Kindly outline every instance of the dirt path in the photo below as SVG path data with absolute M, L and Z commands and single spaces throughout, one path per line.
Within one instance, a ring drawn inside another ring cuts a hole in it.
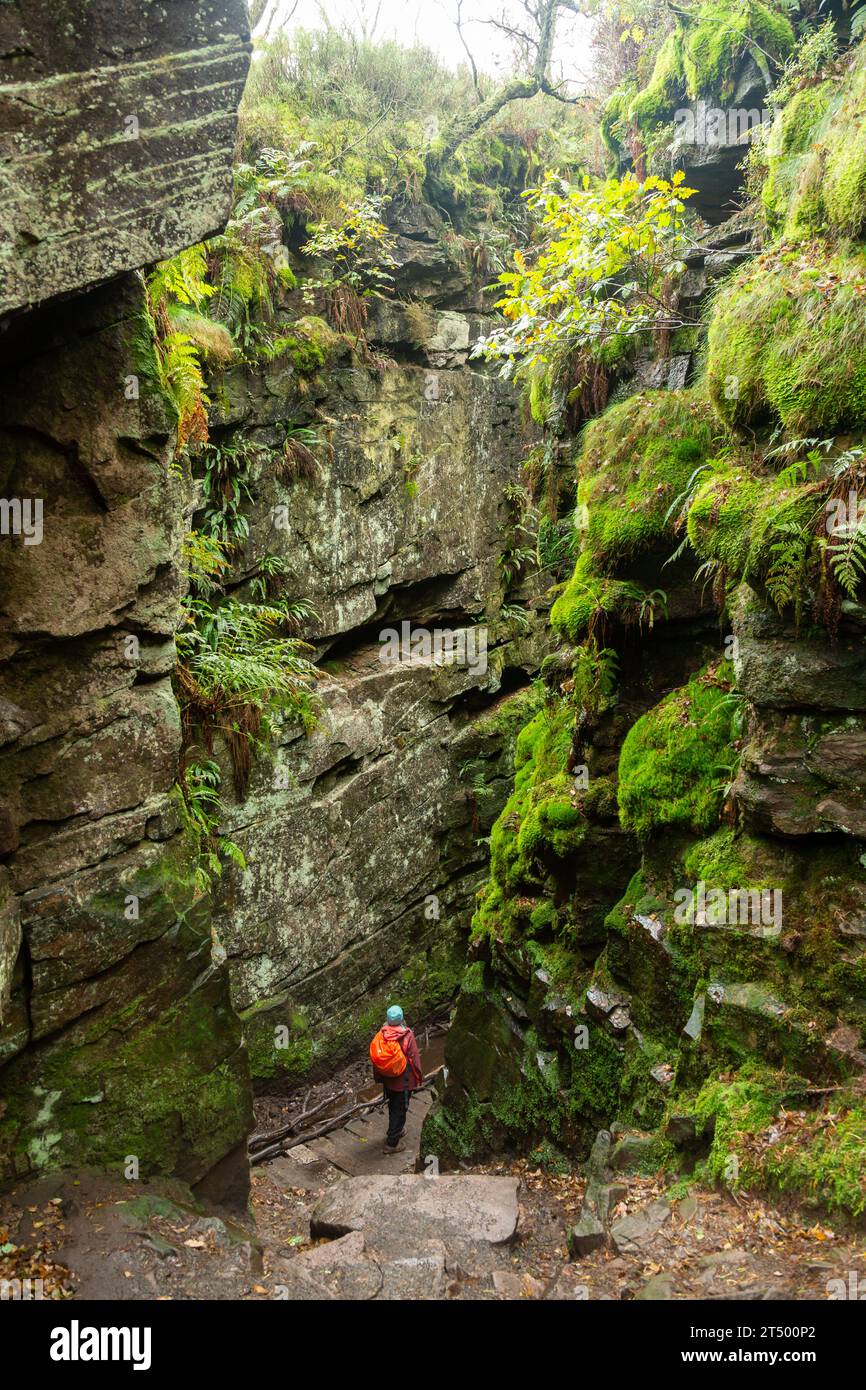
M 569 1256 L 568 1233 L 580 1216 L 587 1183 L 582 1176 L 547 1173 L 523 1161 L 471 1167 L 468 1173 L 520 1178 L 520 1221 L 516 1237 L 484 1277 L 454 1277 L 443 1296 L 460 1299 L 701 1299 L 786 1300 L 846 1297 L 842 1289 L 866 1291 L 866 1233 L 787 1204 L 746 1195 L 693 1188 L 682 1200 L 666 1200 L 667 1178 L 623 1174 L 615 1219 L 635 1218 L 631 1249 L 603 1248 L 577 1259 Z M 405 1154 L 386 1158 L 380 1151 L 386 1121 L 383 1110 L 253 1171 L 253 1203 L 258 1229 L 266 1244 L 262 1284 L 279 1283 L 281 1260 L 302 1249 L 310 1250 L 309 1219 L 318 1198 L 342 1177 L 415 1171 L 421 1127 L 432 1100 L 426 1095 L 412 1099 Z M 269 1250 L 279 1257 L 272 1272 L 267 1261 Z M 438 1065 L 441 1048 L 431 1058 Z
M 41 1280 L 43 1296 L 106 1299 L 272 1299 L 319 1296 L 315 1289 L 297 1295 L 293 1274 L 303 1267 L 324 1280 L 325 1297 L 364 1299 L 395 1296 L 379 1266 L 364 1253 L 364 1232 L 338 1241 L 311 1238 L 311 1214 L 333 1189 L 347 1182 L 399 1178 L 415 1171 L 423 1119 L 432 1101 L 426 1092 L 412 1099 L 403 1154 L 381 1153 L 386 1121 L 384 1106 L 252 1170 L 251 1220 L 205 1209 L 178 1183 L 127 1183 L 98 1174 L 64 1174 L 23 1185 L 0 1200 L 0 1279 Z M 583 1176 L 546 1172 L 522 1160 L 474 1167 L 466 1174 L 510 1178 L 518 1193 L 519 1213 L 515 1237 L 506 1244 L 472 1248 L 412 1234 L 400 1245 L 419 1280 L 413 1297 L 458 1300 L 626 1300 L 635 1299 L 786 1300 L 855 1298 L 866 1291 L 866 1234 L 787 1204 L 741 1194 L 693 1189 L 676 1201 L 667 1195 L 665 1178 L 618 1174 L 613 1219 L 617 1239 L 577 1259 L 569 1256 L 568 1233 L 580 1217 L 587 1186 Z M 259 1122 L 276 1129 L 299 1100 L 273 1097 L 259 1102 Z M 341 1080 L 339 1105 L 365 1085 L 364 1068 L 354 1068 Z M 399 1180 L 419 1183 L 432 1195 L 433 1182 L 420 1175 Z
M 683 1199 L 670 1203 L 670 1213 L 655 1231 L 638 1240 L 630 1253 L 602 1248 L 581 1259 L 569 1259 L 566 1234 L 578 1219 L 586 1183 L 579 1176 L 560 1177 L 531 1168 L 523 1161 L 471 1168 L 472 1174 L 511 1175 L 520 1178 L 520 1223 L 515 1240 L 499 1254 L 498 1269 L 480 1279 L 454 1278 L 444 1296 L 461 1299 L 701 1299 L 788 1300 L 850 1297 L 850 1289 L 866 1291 L 866 1233 L 846 1230 L 837 1223 L 757 1198 L 694 1189 Z M 317 1159 L 313 1165 L 287 1170 L 279 1159 L 254 1177 L 254 1203 L 258 1226 L 266 1244 L 263 1284 L 280 1283 L 280 1271 L 268 1269 L 268 1250 L 283 1257 L 309 1247 L 309 1215 L 319 1195 L 338 1178 L 327 1163 Z M 664 1199 L 665 1184 L 654 1178 L 631 1176 L 622 1179 L 625 1190 L 617 1215 L 639 1217 Z

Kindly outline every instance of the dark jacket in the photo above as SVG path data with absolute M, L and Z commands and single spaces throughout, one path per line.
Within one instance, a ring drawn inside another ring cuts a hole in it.
M 400 1075 L 394 1077 L 377 1074 L 377 1079 L 381 1081 L 388 1090 L 418 1089 L 423 1084 L 423 1075 L 419 1050 L 413 1031 L 407 1027 L 386 1024 L 381 1031 L 386 1039 L 397 1039 L 407 1059 L 408 1065 Z

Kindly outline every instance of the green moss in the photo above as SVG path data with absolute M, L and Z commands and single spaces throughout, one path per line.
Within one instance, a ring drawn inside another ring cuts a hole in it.
M 609 104 L 603 134 L 609 145 L 619 143 L 625 113 L 629 122 L 646 134 L 672 120 L 675 108 L 684 101 L 710 96 L 717 101 L 728 100 L 733 94 L 739 60 L 751 49 L 760 51 L 763 60 L 779 64 L 794 48 L 794 31 L 788 19 L 774 7 L 751 0 L 707 0 L 684 21 L 677 20 L 676 26 L 660 46 L 648 83 L 625 106 L 626 88 L 617 89 Z
M 544 427 L 550 419 L 552 408 L 552 380 L 550 371 L 546 366 L 537 364 L 526 376 L 527 399 L 531 418 L 537 425 Z
M 554 631 L 574 642 L 579 642 L 601 617 L 613 617 L 634 599 L 634 588 L 629 583 L 600 575 L 596 572 L 594 558 L 587 550 L 578 558 L 573 575 L 551 608 L 550 621 Z
M 823 203 L 830 225 L 844 235 L 854 238 L 862 236 L 866 223 L 866 129 L 864 125 L 865 109 L 857 120 L 849 118 L 838 131 L 832 128 L 828 135 L 828 146 L 822 191 Z
M 815 129 L 823 119 L 833 95 L 833 83 L 826 82 L 798 91 L 775 118 L 767 144 L 766 155 L 768 171 L 761 190 L 761 198 L 769 229 L 773 232 L 780 231 L 788 218 L 794 191 L 801 176 L 814 139 Z
M 615 976 L 632 991 L 638 1011 L 651 1010 L 647 1023 L 657 1033 L 666 1011 L 665 992 L 678 995 L 678 1031 L 690 1011 L 693 992 L 714 980 L 747 985 L 758 983 L 784 1001 L 802 1006 L 802 1017 L 792 1017 L 790 1037 L 770 1041 L 791 1049 L 792 1056 L 811 1057 L 817 1067 L 834 1072 L 834 1058 L 813 1053 L 812 1044 L 843 1019 L 859 1029 L 866 1023 L 862 958 L 850 954 L 835 924 L 856 917 L 866 875 L 854 843 L 825 840 L 805 855 L 791 843 L 725 825 L 697 843 L 686 837 L 678 848 L 668 828 L 646 843 L 643 866 L 606 920 L 608 962 Z M 757 912 L 759 893 L 777 894 L 766 902 L 776 932 L 756 932 L 756 920 L 728 925 L 713 924 L 712 890 L 749 894 Z M 733 1030 L 730 1013 L 712 1025 L 707 1043 L 728 1060 L 740 1061 L 750 1053 L 748 1009 Z M 708 921 L 677 920 L 681 889 L 693 890 L 703 882 Z M 635 923 L 636 917 L 654 918 L 664 926 L 663 951 Z
M 573 1165 L 570 1159 L 546 1139 L 532 1149 L 527 1156 L 528 1163 L 531 1167 L 540 1169 L 554 1176 L 562 1177 L 569 1176 L 573 1171 Z
M 621 824 L 643 837 L 659 827 L 687 827 L 705 833 L 716 825 L 722 798 L 721 765 L 727 760 L 731 734 L 732 708 L 730 698 L 733 674 L 728 662 L 694 677 L 685 687 L 675 691 L 633 725 L 622 746 L 619 765 L 619 799 Z
M 536 683 L 526 688 L 505 696 L 478 718 L 473 725 L 473 732 L 482 736 L 493 735 L 506 746 L 514 745 L 520 732 L 531 720 L 537 712 L 543 699 L 543 693 Z
M 673 528 L 666 519 L 673 500 L 683 492 L 694 470 L 711 454 L 717 428 L 705 398 L 697 391 L 657 392 L 634 396 L 610 409 L 586 427 L 577 463 L 578 501 L 586 525 L 581 537 L 583 553 L 591 553 L 596 571 L 605 572 L 673 538 Z
M 210 367 L 225 368 L 237 357 L 238 351 L 234 339 L 226 326 L 188 308 L 178 308 L 171 313 L 171 320 L 173 329 L 188 336 L 202 358 Z
M 693 881 L 702 880 L 714 887 L 725 889 L 739 887 L 768 888 L 778 884 L 777 860 L 770 866 L 763 852 L 764 842 L 757 838 L 737 831 L 730 827 L 724 827 L 709 838 L 689 847 L 682 858 L 686 876 Z
M 860 1096 L 844 1090 L 821 1108 L 810 1113 L 803 1108 L 809 1084 L 796 1075 L 774 1071 L 750 1061 L 735 1077 L 710 1078 L 693 1101 L 691 1110 L 700 1125 L 714 1123 L 715 1131 L 710 1154 L 696 1176 L 737 1187 L 792 1192 L 813 1205 L 859 1217 L 866 1208 L 866 1191 L 862 1178 L 862 1157 L 866 1140 L 866 1109 Z M 682 1112 L 682 1101 L 678 1100 L 677 1109 Z
M 587 1048 L 574 1049 L 570 1062 L 571 1071 L 567 1089 L 567 1110 L 570 1118 L 583 1129 L 586 1136 L 597 1127 L 606 1127 L 618 1112 L 623 1064 L 623 1053 L 612 1038 L 600 1028 L 592 1028 Z
M 530 932 L 534 935 L 550 935 L 555 931 L 559 923 L 559 914 L 553 903 L 547 899 L 542 899 L 531 911 L 529 924 Z
M 649 130 L 670 118 L 677 103 L 684 91 L 685 75 L 682 33 L 677 29 L 669 34 L 659 50 L 649 83 L 633 97 L 628 108 L 628 119 L 643 130 Z
M 549 864 L 576 852 L 582 842 L 587 822 L 578 804 L 566 769 L 570 749 L 573 713 L 565 703 L 542 708 L 516 737 L 514 790 L 491 831 L 491 861 L 492 883 L 481 904 L 474 923 L 475 931 L 484 931 L 493 926 L 504 905 L 504 894 L 523 892 L 539 882 Z
M 591 778 L 584 796 L 582 805 L 584 813 L 590 821 L 604 822 L 617 818 L 618 811 L 617 788 L 616 779 L 610 775 Z
M 465 993 L 478 995 L 484 992 L 484 966 L 482 961 L 475 961 L 465 969 L 461 983 L 461 988 Z
M 527 1152 L 540 1143 L 554 1144 L 561 1151 L 587 1150 L 601 1124 L 609 1123 L 617 1101 L 622 1055 L 613 1040 L 593 1025 L 589 1048 L 553 1049 L 534 1024 L 518 1030 L 497 989 L 474 983 L 472 992 L 462 991 L 446 1050 L 450 1074 L 444 1102 L 425 1123 L 421 1149 L 454 1160 L 469 1160 L 509 1151 Z
M 130 924 L 124 959 L 106 958 L 102 973 L 90 971 L 93 980 L 111 981 L 111 989 L 88 996 L 89 1007 L 4 1067 L 4 1108 L 0 1121 L 0 1178 L 75 1164 L 122 1172 L 128 1154 L 137 1156 L 142 1176 L 171 1172 L 194 1183 L 245 1137 L 251 1120 L 251 1097 L 239 1023 L 229 1004 L 226 970 L 208 970 L 211 945 L 209 900 L 196 896 L 197 850 L 187 836 L 179 834 L 166 843 L 152 864 L 136 868 L 127 886 L 95 898 L 86 908 L 95 933 L 111 927 L 111 946 L 117 952 L 127 891 L 140 896 L 140 917 Z
M 791 187 L 785 230 L 788 236 L 807 236 L 828 232 L 859 239 L 866 227 L 866 55 L 861 46 L 855 53 L 854 63 L 843 84 L 829 82 L 794 97 L 786 108 L 782 120 L 790 126 L 792 144 L 807 152 L 795 165 L 793 179 L 785 169 L 783 181 Z M 809 117 L 814 117 L 808 133 L 803 130 Z
M 799 568 L 808 562 L 813 524 L 822 505 L 822 488 L 812 482 L 789 486 L 785 477 L 750 472 L 748 463 L 727 459 L 712 464 L 704 481 L 695 494 L 688 513 L 687 534 L 693 548 L 701 560 L 714 562 L 729 579 L 743 580 L 761 592 L 769 579 L 774 598 L 784 607 L 785 589 L 778 581 L 781 548 L 790 553 L 792 571 L 787 583 L 792 599 L 800 602 L 795 588 L 805 582 L 806 571 Z M 798 551 L 793 538 L 796 533 L 802 537 L 802 548 Z
M 733 93 L 737 72 L 737 60 L 750 50 L 757 49 L 764 57 L 777 62 L 788 56 L 794 48 L 794 33 L 791 23 L 778 9 L 750 0 L 705 0 L 698 10 L 696 24 L 689 24 L 683 48 L 683 66 L 688 96 L 693 99 L 704 95 L 727 100 Z
M 713 405 L 723 420 L 736 427 L 777 420 L 795 436 L 822 434 L 866 423 L 866 257 L 861 253 L 828 255 L 828 247 L 813 242 L 794 254 L 767 253 L 723 286 L 715 302 L 708 333 L 707 382 Z
M 308 1020 L 304 1012 L 285 1007 L 286 995 L 279 1000 L 264 1000 L 242 1013 L 241 1017 L 244 1024 L 251 1074 L 257 1080 L 278 1078 L 298 1080 L 308 1073 L 322 1050 L 322 1042 L 311 1033 Z
M 343 338 L 322 319 L 314 316 L 301 317 L 293 323 L 291 333 L 279 336 L 272 342 L 261 347 L 260 354 L 270 360 L 288 356 L 299 375 L 313 375 L 330 362 L 345 345 Z
M 609 158 L 610 172 L 617 175 L 622 168 L 629 109 L 637 91 L 637 85 L 634 77 L 629 77 L 611 93 L 606 102 L 601 115 L 599 127 L 602 140 Z
M 142 1177 L 172 1172 L 194 1183 L 247 1134 L 251 1119 L 249 1084 L 237 1021 L 229 1012 L 225 982 L 219 979 L 160 1010 L 158 970 L 154 970 L 154 991 L 109 1012 L 100 1010 L 40 1054 L 38 1085 L 27 1074 L 34 1060 L 26 1054 L 9 1066 L 5 1080 L 6 1110 L 0 1122 L 0 1172 L 11 1162 L 16 1172 L 76 1164 L 122 1172 L 129 1155 L 137 1157 Z

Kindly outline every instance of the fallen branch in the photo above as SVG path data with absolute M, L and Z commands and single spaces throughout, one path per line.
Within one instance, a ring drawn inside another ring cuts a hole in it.
M 332 1104 L 339 1097 L 340 1091 L 331 1093 L 317 1104 L 309 1109 L 305 1108 L 284 1126 L 277 1130 L 260 1132 L 251 1136 L 248 1142 L 249 1149 L 253 1150 L 262 1145 L 284 1138 L 297 1129 L 300 1123 L 313 1117 Z
M 348 1121 L 357 1115 L 384 1106 L 386 1098 L 384 1095 L 373 1101 L 359 1102 L 313 1130 L 292 1137 L 288 1142 L 284 1139 L 258 1151 L 250 1156 L 250 1165 L 255 1166 L 271 1157 L 287 1153 L 292 1149 L 306 1143 L 311 1142 L 345 1126 Z M 415 1093 L 429 1088 L 445 1067 L 441 1066 L 426 1077 L 421 1087 L 416 1088 Z
M 384 1105 L 385 1100 L 384 1096 L 374 1101 L 362 1102 L 351 1107 L 315 1129 L 296 1136 L 287 1142 L 283 1140 L 266 1148 L 261 1149 L 250 1157 L 250 1165 L 254 1166 L 275 1155 L 287 1153 L 293 1148 L 312 1141 L 342 1127 L 355 1115 Z

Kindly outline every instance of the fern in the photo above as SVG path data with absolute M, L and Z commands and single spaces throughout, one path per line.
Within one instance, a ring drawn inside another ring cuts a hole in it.
M 187 765 L 179 782 L 183 817 L 187 831 L 197 847 L 198 857 L 195 879 L 198 895 L 211 891 L 214 879 L 222 876 L 222 858 L 228 859 L 244 872 L 247 866 L 245 857 L 239 846 L 229 838 L 219 833 L 223 814 L 220 792 L 221 773 L 218 763 L 211 758 L 200 762 L 193 762 Z
M 505 622 L 515 624 L 520 632 L 526 632 L 530 626 L 530 616 L 526 609 L 517 604 L 510 604 L 502 603 L 499 612 L 499 617 Z
M 713 465 L 711 461 L 702 465 L 693 471 L 684 489 L 674 500 L 669 507 L 665 515 L 664 522 L 666 526 L 675 518 L 674 525 L 677 529 L 685 523 L 690 508 L 698 489 L 700 476 L 708 471 L 712 471 Z M 687 534 L 678 547 L 664 563 L 662 568 L 677 561 L 684 553 L 690 543 Z
M 864 448 L 854 447 L 840 453 L 834 461 L 832 475 L 834 480 L 838 480 L 850 469 L 864 457 Z
M 836 581 L 845 594 L 851 599 L 855 598 L 858 588 L 866 573 L 866 518 L 859 518 L 856 525 L 848 527 L 846 533 L 838 534 L 826 543 L 826 551 L 830 566 Z
M 619 668 L 619 657 L 613 648 L 597 648 L 591 643 L 586 643 L 577 649 L 573 670 L 572 695 L 577 704 L 591 713 L 597 713 L 613 699 L 616 690 Z
M 768 595 L 780 614 L 790 605 L 794 610 L 795 624 L 799 626 L 802 608 L 802 597 L 815 542 L 814 534 L 809 527 L 793 522 L 776 525 L 776 533 L 779 538 L 770 545 L 770 565 L 765 582 Z
M 156 345 L 161 379 L 166 393 L 172 402 L 177 414 L 177 449 L 179 453 L 191 442 L 206 442 L 208 435 L 205 407 L 209 402 L 202 368 L 197 349 L 190 336 L 181 332 L 170 332 Z
M 204 467 L 202 488 L 205 504 L 203 529 L 229 550 L 247 539 L 249 532 L 249 521 L 243 509 L 246 503 L 252 500 L 251 473 L 255 457 L 255 450 L 228 444 L 210 444 L 198 454 Z
M 643 594 L 640 601 L 638 611 L 638 623 L 642 630 L 645 624 L 648 630 L 652 631 L 655 621 L 656 609 L 659 608 L 666 619 L 668 615 L 667 594 L 658 588 Z
M 196 594 L 202 597 L 208 597 L 221 588 L 221 579 L 229 564 L 226 547 L 219 539 L 200 531 L 189 531 L 184 538 L 182 549 L 182 557 L 189 582 Z
M 816 449 L 811 449 L 805 459 L 795 461 L 781 470 L 777 476 L 779 484 L 783 487 L 793 488 L 805 484 L 808 480 L 810 470 L 817 473 L 820 465 L 820 457 Z
M 311 614 L 306 605 L 244 603 L 232 597 L 214 607 L 208 600 L 191 596 L 184 601 L 184 622 L 176 637 L 178 657 L 175 680 L 188 745 L 200 740 L 211 754 L 217 732 L 229 748 L 237 792 L 242 798 L 247 790 L 253 754 L 265 745 L 277 712 L 301 723 L 308 730 L 313 727 L 319 709 L 312 687 L 321 674 L 307 654 L 312 648 L 287 632 L 296 631 L 301 617 Z
M 214 294 L 214 288 L 207 281 L 207 254 L 204 244 L 198 244 L 183 250 L 170 259 L 159 263 L 149 278 L 149 286 L 154 305 L 159 306 L 172 299 L 184 305 L 200 309 L 206 299 Z
M 695 572 L 693 579 L 694 584 L 701 582 L 704 586 L 709 582 L 714 579 L 721 567 L 721 561 L 713 558 L 709 558 L 702 563 Z

